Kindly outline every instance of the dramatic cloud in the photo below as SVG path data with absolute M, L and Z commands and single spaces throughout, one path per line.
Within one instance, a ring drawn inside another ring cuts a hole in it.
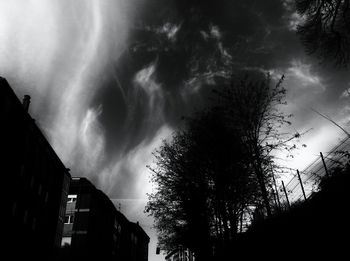
M 4 1 L 0 3 L 0 40 L 1 44 L 0 55 L 0 69 L 1 75 L 7 78 L 20 97 L 25 93 L 32 95 L 32 103 L 31 112 L 44 129 L 48 130 L 53 145 L 64 162 L 73 170 L 73 174 L 89 174 L 85 163 L 90 161 L 97 152 L 88 152 L 92 145 L 98 145 L 97 149 L 101 151 L 103 145 L 102 126 L 98 126 L 98 121 L 95 109 L 90 107 L 91 101 L 96 91 L 99 87 L 99 79 L 103 73 L 103 69 L 109 62 L 108 58 L 111 54 L 116 58 L 122 51 L 125 42 L 127 29 L 123 16 L 123 6 L 117 1 L 112 2 L 88 1 L 38 1 Z M 90 140 L 95 140 L 96 137 L 100 144 L 92 144 Z M 83 157 L 82 161 L 77 161 L 78 155 Z
M 81 146 L 80 151 L 84 154 L 80 155 L 73 155 L 75 159 L 74 163 L 76 163 L 82 167 L 83 172 L 88 174 L 96 172 L 96 167 L 103 158 L 104 154 L 104 140 L 103 131 L 99 122 L 98 123 L 98 118 L 102 111 L 102 107 L 100 106 L 96 109 L 88 109 L 80 127 L 79 133 L 80 141 L 79 145 Z
M 306 55 L 295 31 L 302 18 L 296 14 L 292 0 L 269 0 L 265 1 L 227 0 L 209 1 L 183 0 L 49 0 L 0 0 L 0 75 L 8 80 L 20 98 L 24 93 L 32 96 L 30 112 L 45 132 L 56 151 L 74 176 L 87 176 L 113 199 L 116 204 L 121 203 L 123 212 L 131 219 L 139 220 L 152 235 L 151 245 L 155 247 L 154 231 L 150 231 L 151 219 L 145 218 L 142 212 L 146 198 L 145 194 L 152 188 L 148 182 L 149 172 L 145 166 L 153 161 L 151 152 L 159 146 L 162 138 L 168 138 L 171 132 L 181 127 L 181 117 L 205 106 L 217 77 L 228 75 L 227 68 L 231 68 L 235 72 L 245 69 L 271 73 L 274 80 L 284 74 L 288 103 L 287 110 L 295 115 L 293 127 L 298 131 L 313 129 L 302 139 L 308 146 L 296 155 L 297 161 L 289 163 L 300 168 L 319 153 L 338 141 L 341 131 L 331 123 L 316 114 L 312 109 L 320 111 L 344 126 L 349 123 L 349 92 L 350 75 L 348 70 L 338 70 L 327 65 L 319 65 L 314 58 Z

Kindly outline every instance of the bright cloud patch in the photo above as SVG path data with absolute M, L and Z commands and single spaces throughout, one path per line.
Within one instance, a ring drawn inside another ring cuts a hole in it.
M 158 131 L 155 135 L 152 140 L 148 142 L 144 141 L 132 150 L 123 155 L 116 161 L 115 165 L 113 165 L 101 172 L 100 179 L 101 186 L 106 188 L 106 192 L 109 194 L 113 194 L 114 186 L 119 183 L 122 178 L 123 171 L 128 173 L 134 176 L 136 182 L 132 184 L 133 188 L 131 190 L 135 192 L 131 198 L 139 198 L 146 199 L 146 193 L 151 192 L 151 185 L 149 182 L 149 171 L 146 167 L 146 165 L 151 164 L 153 159 L 152 152 L 161 145 L 162 139 L 168 139 L 172 133 L 172 129 L 167 126 L 168 125 L 163 125 Z M 131 188 L 126 188 L 129 190 Z
M 341 98 L 349 98 L 350 96 L 350 88 L 349 88 L 343 92 L 340 97 Z
M 81 124 L 79 134 L 80 134 L 81 152 L 84 156 L 82 158 L 83 161 L 81 165 L 85 173 L 88 173 L 95 169 L 99 162 L 103 159 L 104 141 L 104 134 L 101 126 L 98 121 L 98 117 L 102 112 L 102 106 L 100 106 L 96 109 L 89 109 L 86 114 Z
M 164 94 L 160 84 L 156 82 L 155 77 L 156 65 L 156 61 L 147 67 L 137 72 L 134 78 L 134 83 L 144 91 L 148 95 L 149 105 L 149 121 L 163 121 L 164 116 L 163 114 L 164 98 Z
M 176 34 L 180 28 L 181 26 L 169 23 L 167 23 L 163 25 L 163 26 L 160 30 L 160 32 L 166 34 L 169 40 L 175 40 L 176 38 Z
M 289 17 L 288 22 L 288 26 L 289 30 L 294 31 L 296 31 L 298 26 L 298 25 L 302 23 L 304 19 L 296 12 L 295 12 Z
M 321 81 L 320 77 L 311 71 L 311 66 L 312 65 L 306 64 L 300 61 L 295 60 L 291 62 L 291 66 L 288 70 L 287 73 L 289 76 L 297 78 L 300 82 L 301 85 L 306 87 L 311 85 L 320 87 L 322 89 L 324 88 L 322 84 L 321 85 Z
M 159 86 L 154 80 L 152 76 L 154 75 L 155 69 L 155 63 L 152 63 L 152 64 L 145 68 L 139 71 L 135 76 L 135 82 L 140 86 L 150 95 L 154 94 L 155 92 L 159 90 Z
M 222 35 L 221 34 L 220 30 L 218 26 L 213 25 L 212 27 L 211 25 L 210 32 L 210 33 L 213 38 L 220 39 Z

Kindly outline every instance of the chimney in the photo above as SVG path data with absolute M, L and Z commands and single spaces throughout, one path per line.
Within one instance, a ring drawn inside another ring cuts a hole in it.
M 32 98 L 28 95 L 24 95 L 24 97 L 22 101 L 22 104 L 25 111 L 28 112 L 30 102 L 30 98 Z

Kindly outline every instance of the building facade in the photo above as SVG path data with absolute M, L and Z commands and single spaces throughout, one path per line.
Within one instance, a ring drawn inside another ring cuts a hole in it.
M 61 244 L 62 248 L 62 259 L 67 260 L 73 260 L 94 259 L 103 260 L 148 261 L 148 248 L 149 238 L 142 228 L 137 224 L 129 222 L 123 214 L 116 210 L 115 206 L 105 194 L 100 190 L 96 189 L 94 185 L 86 178 L 72 178 L 71 184 L 68 197 L 63 235 Z
M 131 247 L 130 248 L 131 257 L 130 260 L 137 261 L 147 261 L 148 259 L 148 246 L 150 239 L 149 237 L 141 227 L 137 221 L 137 223 L 129 222 L 130 243 Z
M 4 208 L 5 225 L 3 230 L 5 233 L 3 246 L 5 251 L 4 256 L 8 255 L 15 260 L 22 258 L 40 260 L 53 260 L 60 246 L 60 241 L 63 229 L 65 209 L 70 180 L 70 174 L 58 157 L 35 122 L 28 113 L 30 98 L 27 94 L 21 103 L 5 79 L 0 77 L 0 107 L 1 123 L 0 134 L 2 139 L 1 146 L 2 153 L 0 158 L 3 187 L 2 192 L 5 199 Z

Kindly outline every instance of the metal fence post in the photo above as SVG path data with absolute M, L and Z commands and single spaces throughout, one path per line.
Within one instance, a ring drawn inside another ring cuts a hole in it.
M 330 177 L 326 164 L 324 160 L 324 158 L 322 152 L 320 152 L 321 160 L 322 158 L 323 166 L 324 166 L 327 177 Z
M 288 197 L 287 192 L 285 188 L 284 182 L 282 180 L 282 184 L 283 188 L 286 198 L 289 209 L 290 207 L 290 203 Z
M 305 202 L 307 200 L 306 195 L 304 189 L 304 188 L 300 175 L 299 171 L 297 168 L 297 173 L 300 184 L 304 198 Z
M 278 206 L 279 208 L 279 210 L 281 210 L 281 206 L 279 197 L 278 190 L 276 182 L 274 175 L 273 174 L 273 179 L 275 187 L 276 194 Z

